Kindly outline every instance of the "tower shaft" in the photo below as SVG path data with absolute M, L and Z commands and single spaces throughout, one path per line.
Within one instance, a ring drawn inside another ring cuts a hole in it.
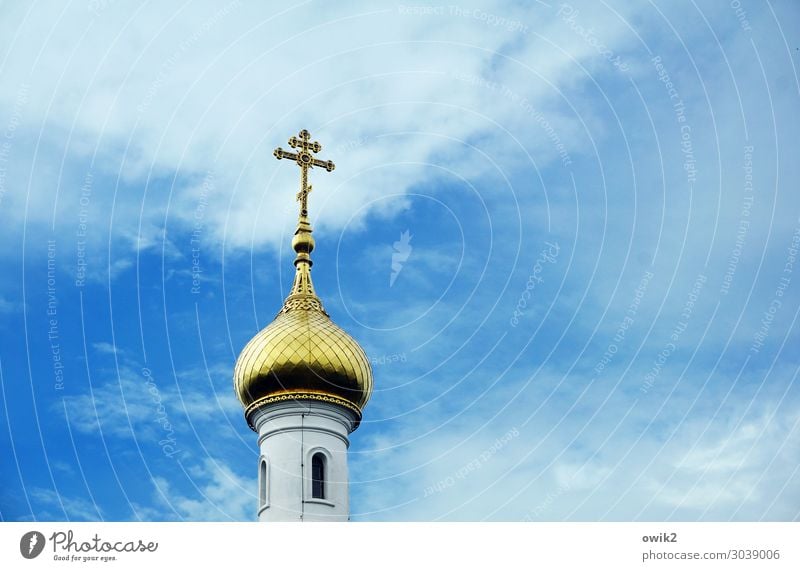
M 357 421 L 351 412 L 337 405 L 322 402 L 290 401 L 276 403 L 257 412 L 253 418 L 258 434 L 259 452 L 259 498 L 258 521 L 347 521 L 349 517 L 349 502 L 347 452 L 349 444 L 348 436 Z

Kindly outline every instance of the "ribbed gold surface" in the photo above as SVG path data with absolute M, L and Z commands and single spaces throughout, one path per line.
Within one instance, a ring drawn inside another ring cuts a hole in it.
M 237 396 L 245 407 L 260 399 L 273 395 L 309 392 L 328 394 L 351 403 L 360 411 L 364 406 L 372 393 L 372 377 L 370 363 L 363 351 L 356 341 L 331 321 L 329 317 L 319 310 L 296 308 L 279 314 L 271 324 L 259 332 L 245 347 L 237 360 L 234 376 Z

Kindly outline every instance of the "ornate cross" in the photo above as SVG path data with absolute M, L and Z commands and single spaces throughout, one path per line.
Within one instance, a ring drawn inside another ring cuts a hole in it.
M 288 142 L 291 147 L 299 150 L 295 153 L 286 151 L 279 147 L 275 149 L 274 155 L 277 159 L 281 159 L 285 158 L 294 160 L 301 169 L 301 178 L 300 191 L 297 195 L 297 199 L 301 204 L 301 217 L 306 217 L 308 213 L 307 205 L 308 195 L 313 189 L 308 183 L 308 169 L 315 166 L 324 168 L 329 172 L 333 171 L 335 167 L 334 163 L 330 160 L 324 161 L 314 158 L 313 153 L 317 153 L 321 151 L 322 147 L 317 141 L 310 142 L 310 133 L 304 129 L 299 132 L 298 137 L 291 137 Z

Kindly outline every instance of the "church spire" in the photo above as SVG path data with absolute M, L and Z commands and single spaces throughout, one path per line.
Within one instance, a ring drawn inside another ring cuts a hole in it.
M 295 161 L 301 170 L 300 190 L 296 197 L 300 207 L 297 227 L 292 243 L 296 256 L 294 262 L 296 269 L 295 279 L 289 294 L 285 301 L 280 313 L 285 313 L 293 309 L 316 310 L 326 314 L 320 300 L 314 291 L 310 270 L 313 263 L 310 256 L 316 244 L 312 235 L 313 230 L 308 218 L 308 196 L 313 187 L 308 184 L 308 170 L 314 166 L 325 168 L 329 173 L 335 169 L 334 162 L 316 159 L 313 154 L 322 151 L 321 143 L 311 140 L 310 133 L 304 129 L 295 137 L 291 137 L 287 143 L 298 152 L 285 151 L 281 147 L 275 148 L 274 155 L 278 160 L 286 158 Z
M 315 159 L 313 155 L 322 149 L 304 129 L 288 142 L 297 152 L 287 152 L 278 147 L 274 153 L 277 159 L 290 158 L 301 168 L 298 223 L 292 242 L 296 272 L 291 290 L 275 319 L 248 342 L 237 359 L 233 375 L 234 389 L 249 426 L 259 435 L 258 490 L 258 518 L 262 521 L 346 521 L 349 517 L 349 501 L 347 451 L 350 434 L 359 426 L 363 410 L 374 390 L 370 360 L 359 343 L 331 320 L 314 290 L 311 278 L 311 254 L 314 248 L 312 228 L 308 218 L 308 170 L 317 166 L 332 172 L 334 162 Z

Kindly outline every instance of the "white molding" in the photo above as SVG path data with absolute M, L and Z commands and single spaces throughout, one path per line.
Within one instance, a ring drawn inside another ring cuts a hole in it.
M 307 504 L 317 504 L 324 505 L 332 507 L 334 507 L 337 505 L 332 502 L 328 500 L 319 498 L 310 498 L 305 500 L 306 505 Z

